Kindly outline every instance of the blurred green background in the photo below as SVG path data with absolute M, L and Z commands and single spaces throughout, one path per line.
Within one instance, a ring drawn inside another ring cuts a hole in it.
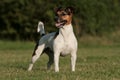
M 43 21 L 45 24 L 45 29 L 47 33 L 49 32 L 56 31 L 57 29 L 54 25 L 54 8 L 61 6 L 65 7 L 70 6 L 74 7 L 74 11 L 73 22 L 75 32 L 78 39 L 85 40 L 87 34 L 87 36 L 90 40 L 95 39 L 90 37 L 99 37 L 99 39 L 105 37 L 108 39 L 115 39 L 112 41 L 119 41 L 120 33 L 120 0 L 0 0 L 0 39 L 3 40 L 27 40 L 32 41 L 36 40 L 39 36 L 39 35 L 36 31 L 38 23 L 38 21 Z

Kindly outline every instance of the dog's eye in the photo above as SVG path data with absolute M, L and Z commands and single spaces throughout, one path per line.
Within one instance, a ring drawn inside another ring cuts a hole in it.
M 63 16 L 68 15 L 66 13 L 62 13 L 61 16 Z

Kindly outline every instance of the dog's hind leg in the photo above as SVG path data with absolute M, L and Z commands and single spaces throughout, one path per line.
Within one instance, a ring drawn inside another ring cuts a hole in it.
M 47 64 L 47 69 L 48 71 L 51 67 L 51 66 L 54 62 L 54 56 L 53 51 L 48 48 L 47 48 L 43 51 L 48 55 L 49 59 L 49 60 Z
M 49 70 L 50 69 L 52 64 L 54 63 L 54 56 L 53 51 L 52 53 L 51 50 L 49 54 L 48 52 L 49 60 L 47 64 L 47 69 Z
M 32 59 L 28 69 L 28 71 L 31 71 L 33 66 L 33 65 L 40 56 L 42 53 L 45 46 L 45 44 L 41 44 L 41 46 L 39 43 L 39 47 L 37 44 L 34 51 L 34 52 L 32 56 Z

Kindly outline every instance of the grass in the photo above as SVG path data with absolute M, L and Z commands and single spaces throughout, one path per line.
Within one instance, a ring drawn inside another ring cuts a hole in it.
M 76 70 L 75 72 L 71 72 L 70 65 L 70 56 L 67 56 L 63 58 L 61 56 L 60 61 L 60 71 L 59 73 L 55 73 L 54 70 L 54 65 L 53 65 L 51 70 L 49 71 L 46 70 L 46 65 L 48 58 L 46 55 L 43 55 L 35 64 L 33 68 L 33 71 L 29 72 L 27 70 L 35 44 L 32 42 L 22 42 L 0 41 L 0 80 L 120 80 L 120 44 L 115 44 L 105 45 L 93 44 L 92 46 L 92 42 L 89 46 L 89 44 L 80 43 L 78 51 L 78 56 L 76 66 Z

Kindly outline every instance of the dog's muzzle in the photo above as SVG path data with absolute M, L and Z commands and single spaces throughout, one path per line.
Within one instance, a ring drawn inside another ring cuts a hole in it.
M 67 22 L 67 20 L 63 20 L 58 18 L 55 18 L 55 23 L 56 21 L 55 26 L 58 28 L 62 28 Z
M 56 27 L 61 28 L 65 25 L 67 21 L 65 20 L 64 20 L 60 22 L 56 22 L 55 26 L 56 24 Z

